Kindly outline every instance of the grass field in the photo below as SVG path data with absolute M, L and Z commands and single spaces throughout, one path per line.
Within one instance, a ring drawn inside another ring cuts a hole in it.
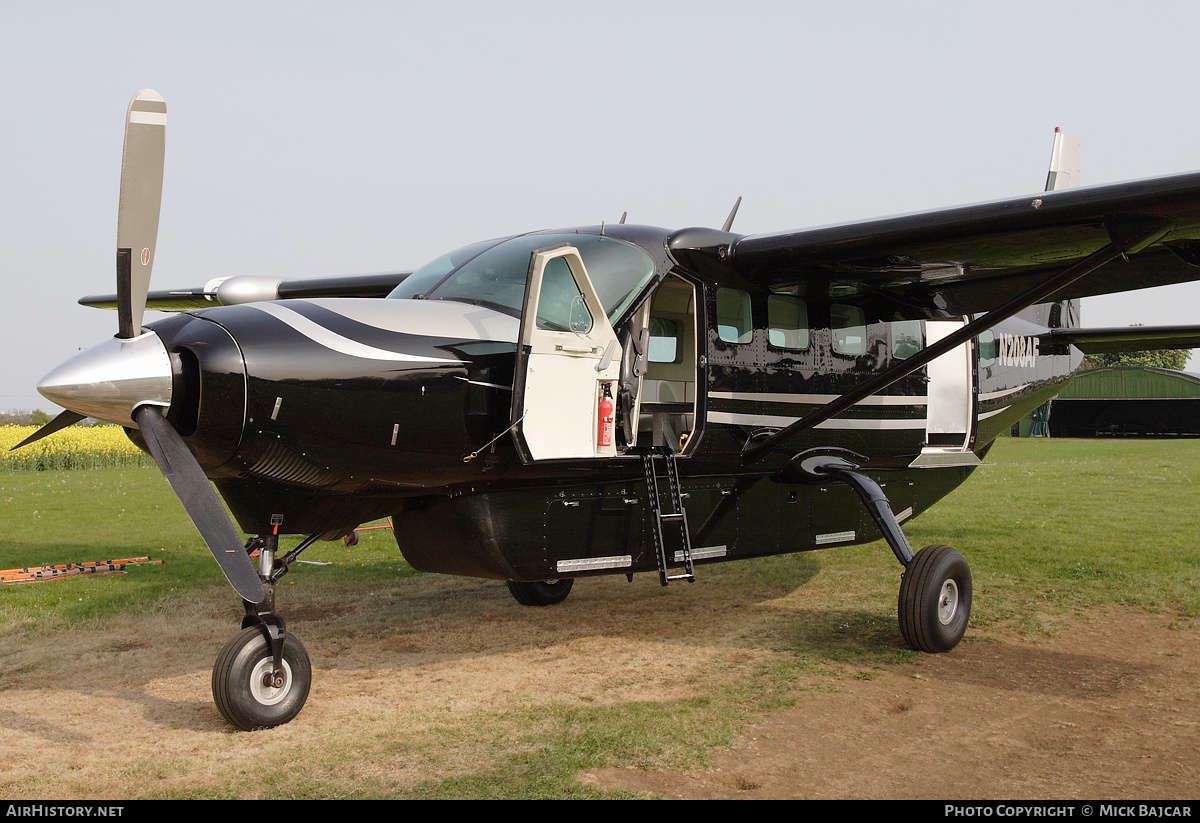
M 687 683 L 704 698 L 541 709 L 516 704 L 505 711 L 484 710 L 456 720 L 437 708 L 421 719 L 362 718 L 287 755 L 305 766 L 304 790 L 277 771 L 226 765 L 203 791 L 146 788 L 143 796 L 238 796 L 238 786 L 259 785 L 264 796 L 513 797 L 573 797 L 585 792 L 574 778 L 579 769 L 608 763 L 701 764 L 712 747 L 726 744 L 754 714 L 786 705 L 816 680 L 830 688 L 847 665 L 863 672 L 915 658 L 897 642 L 895 603 L 899 569 L 886 545 L 874 545 L 700 568 L 695 591 L 720 587 L 722 603 L 771 604 L 773 615 L 751 661 L 708 668 Z M 937 542 L 957 546 L 972 563 L 976 599 L 969 635 L 1046 635 L 1109 605 L 1200 616 L 1200 554 L 1193 515 L 1200 500 L 1200 440 L 1056 440 L 1002 439 L 972 478 L 935 508 L 904 526 L 914 547 Z M 65 637 L 77 628 L 159 622 L 177 612 L 236 610 L 236 600 L 163 479 L 150 467 L 0 473 L 0 568 L 145 556 L 164 562 L 117 575 L 0 587 L 0 642 L 8 648 Z M 499 595 L 482 606 L 444 597 L 403 562 L 389 531 L 373 530 L 353 549 L 320 543 L 303 557 L 329 565 L 295 566 L 280 599 L 280 611 L 361 611 L 358 622 L 313 623 L 306 629 L 327 644 L 405 634 L 409 627 L 380 623 L 401 614 L 393 604 L 416 602 L 414 624 L 434 634 L 445 621 L 429 604 L 451 602 L 480 613 L 478 630 L 494 632 L 528 617 Z M 438 778 L 402 787 L 349 768 L 369 751 L 394 756 L 398 747 L 417 752 Z M 676 591 L 651 587 L 647 595 L 668 611 L 684 607 Z M 0 664 L 0 691 L 23 675 Z M 469 667 L 469 638 L 452 651 Z M 536 610 L 535 620 L 552 620 L 551 610 Z

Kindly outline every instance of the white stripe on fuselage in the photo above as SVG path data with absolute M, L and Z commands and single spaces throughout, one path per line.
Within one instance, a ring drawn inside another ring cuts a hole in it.
M 837 399 L 840 395 L 749 392 L 710 391 L 709 399 L 793 404 L 824 405 Z M 815 428 L 873 430 L 920 430 L 926 427 L 926 418 L 850 418 L 838 417 L 818 424 Z M 708 410 L 707 417 L 708 422 L 747 426 L 786 427 L 801 417 Z M 923 395 L 873 395 L 859 402 L 856 406 L 896 406 L 923 407 L 927 405 L 927 397 Z
M 1013 395 L 1023 391 L 1029 387 L 1030 383 L 1025 383 L 1018 386 L 979 394 L 979 401 L 986 402 Z
M 830 394 L 791 394 L 787 393 L 711 391 L 707 395 L 712 399 L 823 405 L 838 399 L 842 395 Z M 923 395 L 872 395 L 860 401 L 856 405 L 923 406 L 927 404 L 927 397 Z
M 302 315 L 277 303 L 264 302 L 247 305 L 274 317 L 319 345 L 342 354 L 365 359 L 400 362 L 453 364 L 461 361 L 451 358 L 437 358 L 392 351 L 371 346 L 340 335 Z
M 903 430 L 908 429 L 923 430 L 927 424 L 924 418 L 877 419 L 855 418 L 836 418 L 817 424 L 816 428 L 840 429 L 887 430 Z M 716 411 L 709 410 L 706 417 L 709 422 L 748 426 L 785 427 L 800 420 L 800 417 L 791 417 Z

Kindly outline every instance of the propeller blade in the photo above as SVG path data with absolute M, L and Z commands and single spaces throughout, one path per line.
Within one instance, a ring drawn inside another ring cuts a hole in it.
M 128 107 L 125 132 L 118 220 L 117 255 L 118 337 L 128 339 L 140 334 L 154 257 L 161 201 L 165 144 L 166 104 L 159 93 L 144 89 L 133 97 Z
M 249 557 L 219 497 L 193 455 L 188 449 L 179 434 L 167 421 L 158 407 L 143 405 L 134 410 L 133 416 L 152 455 L 230 583 L 242 598 L 253 603 L 263 602 L 266 592 L 257 571 Z
M 24 440 L 11 448 L 10 451 L 14 451 L 32 443 L 84 419 L 86 416 L 66 409 L 52 420 L 36 431 Z

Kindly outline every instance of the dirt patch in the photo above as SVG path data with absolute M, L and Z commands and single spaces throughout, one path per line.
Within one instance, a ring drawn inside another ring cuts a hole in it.
M 669 798 L 705 799 L 838 798 L 917 799 L 1193 799 L 1200 784 L 1200 632 L 1164 616 L 1120 612 L 1073 626 L 1061 636 L 1041 643 L 971 639 L 950 654 L 933 656 L 867 680 L 851 681 L 838 692 L 811 696 L 752 730 L 733 750 L 715 756 L 716 767 L 702 772 L 659 772 L 606 768 L 583 776 L 598 787 L 631 789 Z
M 356 770 L 362 779 L 335 785 L 397 787 L 480 770 L 471 756 L 430 758 L 422 733 L 450 728 L 467 741 L 475 718 L 513 706 L 602 705 L 695 698 L 707 672 L 723 666 L 749 670 L 778 652 L 778 639 L 807 620 L 842 621 L 840 616 L 795 605 L 802 571 L 752 601 L 735 588 L 701 584 L 663 591 L 655 581 L 587 580 L 563 604 L 546 610 L 518 607 L 498 583 L 429 577 L 334 604 L 293 596 L 289 624 L 308 647 L 316 669 L 312 695 L 300 718 L 281 728 L 252 734 L 231 733 L 212 705 L 209 680 L 215 652 L 236 629 L 228 601 L 180 603 L 161 616 L 71 629 L 0 649 L 0 798 L 123 798 L 160 792 L 170 796 L 276 796 L 294 785 L 332 784 Z M 587 784 L 672 798 L 1037 798 L 1178 799 L 1194 797 L 1200 781 L 1200 626 L 1163 615 L 1118 612 L 1075 623 L 1057 638 L 1034 642 L 974 633 L 955 651 L 884 671 L 844 668 L 826 684 L 836 691 L 803 694 L 794 708 L 765 718 L 728 751 L 713 752 L 713 768 L 690 772 L 604 769 L 579 776 Z

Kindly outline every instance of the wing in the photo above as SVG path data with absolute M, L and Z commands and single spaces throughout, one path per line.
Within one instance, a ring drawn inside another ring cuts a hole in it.
M 393 273 L 294 280 L 244 275 L 215 279 L 198 288 L 149 292 L 145 308 L 163 311 L 184 311 L 220 305 L 229 305 L 260 301 L 333 297 L 386 297 L 410 272 Z M 117 307 L 117 294 L 84 296 L 77 301 L 84 306 L 113 309 Z
M 770 288 L 801 283 L 831 296 L 879 293 L 928 316 L 975 314 L 995 310 L 1073 265 L 1115 244 L 1121 254 L 1054 292 L 1051 299 L 1060 300 L 1158 286 L 1200 279 L 1200 172 L 1185 175 L 1098 187 L 1055 190 L 1003 201 L 801 231 L 743 236 L 708 230 L 682 230 L 671 237 L 672 251 L 721 263 L 745 279 Z
M 1200 347 L 1200 326 L 1168 326 L 1148 327 L 1132 326 L 1116 328 L 1071 328 L 1053 329 L 1040 337 L 1043 341 L 1052 345 L 1061 344 L 1074 345 L 1086 354 L 1131 352 L 1167 349 L 1190 349 Z
M 767 287 L 803 286 L 806 294 L 855 299 L 883 298 L 915 317 L 976 316 L 968 324 L 907 360 L 877 374 L 790 425 L 743 449 L 743 463 L 761 459 L 800 431 L 811 428 L 923 366 L 935 358 L 1035 304 L 1190 281 L 1200 280 L 1200 173 L 1100 187 L 1058 189 L 1016 199 L 811 230 L 743 237 L 723 231 L 691 229 L 675 233 L 667 241 L 673 253 L 716 277 L 738 278 Z M 1149 332 L 1107 330 L 1107 340 L 1093 339 L 1090 344 L 1125 348 L 1147 348 Z M 1184 327 L 1159 337 L 1174 344 L 1194 339 L 1197 327 Z M 1065 335 L 1056 342 L 1085 342 L 1080 336 L 1068 341 Z

